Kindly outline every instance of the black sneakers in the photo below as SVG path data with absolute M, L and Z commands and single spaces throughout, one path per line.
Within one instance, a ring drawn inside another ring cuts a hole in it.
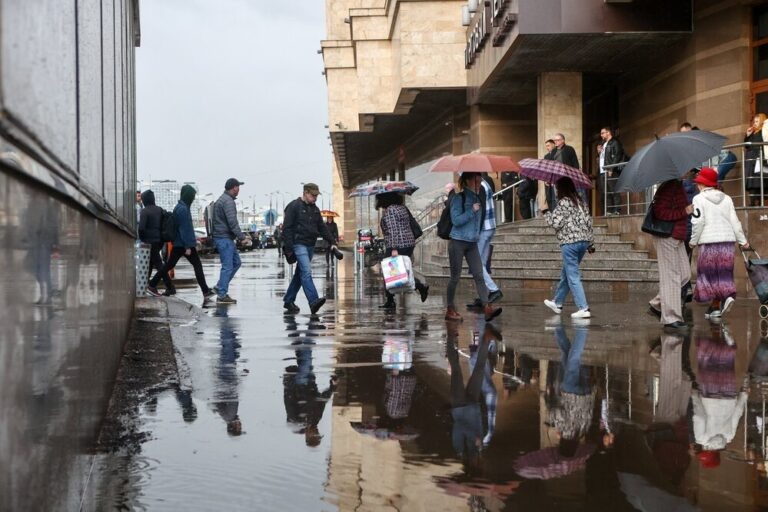
M 498 301 L 503 297 L 503 292 L 502 294 L 501 290 L 495 290 L 497 291 L 490 292 L 488 298 L 489 303 L 494 303 Z
M 324 305 L 326 301 L 326 297 L 322 297 L 320 298 L 319 298 L 311 304 L 310 303 L 310 308 L 311 314 L 316 314 L 319 309 Z
M 286 311 L 286 313 L 294 314 L 299 313 L 300 309 L 294 302 L 290 302 L 292 303 L 288 303 L 284 304 L 284 308 Z
M 217 301 L 216 299 L 217 304 L 236 304 L 237 300 L 233 299 L 228 295 L 223 296 L 225 297 L 217 297 Z

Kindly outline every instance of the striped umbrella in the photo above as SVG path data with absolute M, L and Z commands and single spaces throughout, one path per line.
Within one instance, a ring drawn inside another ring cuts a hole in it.
M 588 189 L 592 188 L 592 183 L 588 176 L 578 169 L 561 163 L 555 160 L 527 158 L 519 161 L 520 169 L 519 174 L 524 176 L 551 184 L 555 184 L 561 177 L 568 177 L 573 181 L 576 188 L 583 189 Z

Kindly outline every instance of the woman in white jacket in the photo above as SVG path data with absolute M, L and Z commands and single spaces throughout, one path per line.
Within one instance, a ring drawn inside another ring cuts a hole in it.
M 711 302 L 705 318 L 716 318 L 725 314 L 733 305 L 736 292 L 733 275 L 735 250 L 734 242 L 738 242 L 743 249 L 748 249 L 749 245 L 731 199 L 728 195 L 717 189 L 717 173 L 714 169 L 704 167 L 694 180 L 700 192 L 693 198 L 692 231 L 690 243 L 691 247 L 699 246 L 697 265 L 697 275 L 694 299 L 698 302 Z

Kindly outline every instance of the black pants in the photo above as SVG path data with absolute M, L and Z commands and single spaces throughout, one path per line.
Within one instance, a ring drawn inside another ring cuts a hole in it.
M 531 199 L 526 197 L 522 198 L 519 198 L 520 209 L 521 217 L 524 219 L 529 219 L 533 217 L 533 213 L 531 205 Z
M 165 265 L 150 281 L 149 286 L 156 287 L 162 273 L 166 274 L 175 267 L 181 257 L 184 256 L 193 267 L 197 283 L 200 287 L 204 295 L 209 293 L 210 289 L 207 285 L 200 258 L 195 248 L 191 248 L 191 253 L 187 256 L 185 253 L 186 249 L 182 247 L 174 247 Z
M 505 191 L 502 195 L 504 206 L 504 222 L 511 222 L 513 218 L 513 192 L 509 191 Z
M 450 279 L 447 288 L 447 306 L 455 309 L 455 295 L 462 269 L 464 259 L 466 259 L 468 264 L 469 270 L 473 277 L 478 295 L 484 305 L 488 304 L 488 290 L 485 284 L 483 274 L 483 266 L 478 248 L 477 243 L 451 239 L 449 242 Z
M 149 275 L 151 276 L 153 267 L 157 271 L 156 275 L 159 275 L 163 281 L 167 290 L 173 289 L 173 285 L 167 273 L 163 269 L 164 264 L 161 255 L 161 251 L 164 244 L 163 242 L 156 242 L 151 244 L 150 253 L 150 270 Z
M 407 247 L 409 248 L 394 249 L 398 251 L 398 255 L 410 257 L 413 264 L 413 256 L 414 247 Z M 416 290 L 421 291 L 424 287 L 423 283 L 419 279 L 414 276 Z M 388 302 L 394 300 L 394 294 L 390 293 L 385 286 L 385 292 Z M 386 249 L 386 254 L 391 254 L 392 249 Z

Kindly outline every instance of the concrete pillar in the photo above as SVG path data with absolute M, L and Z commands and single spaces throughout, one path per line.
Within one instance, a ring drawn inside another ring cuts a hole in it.
M 583 102 L 581 73 L 561 72 L 541 73 L 538 80 L 537 103 L 538 138 L 538 151 L 539 155 L 543 154 L 545 141 L 553 137 L 555 133 L 562 133 L 565 137 L 566 144 L 574 148 L 582 166 L 583 144 L 583 121 L 582 108 Z M 544 188 L 540 181 L 539 188 L 539 204 L 543 204 Z

